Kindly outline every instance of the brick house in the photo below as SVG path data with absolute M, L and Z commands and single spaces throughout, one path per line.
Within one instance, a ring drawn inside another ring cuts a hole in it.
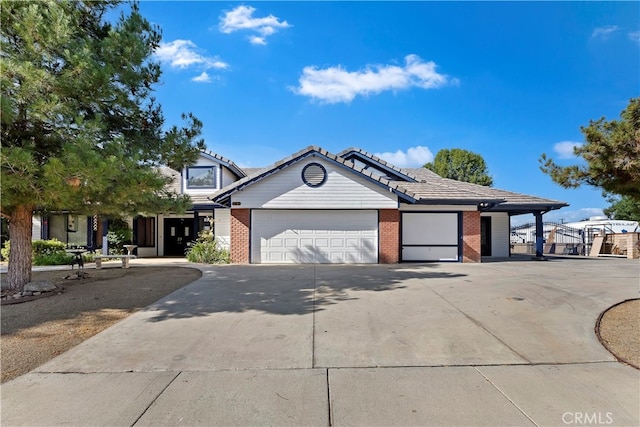
M 163 172 L 174 177 L 171 190 L 191 197 L 193 205 L 188 213 L 130 218 L 139 257 L 183 256 L 187 243 L 194 240 L 200 230 L 212 229 L 221 245 L 229 249 L 233 263 L 386 263 L 439 261 L 480 262 L 482 258 L 502 258 L 510 256 L 510 216 L 533 213 L 541 223 L 543 213 L 566 206 L 563 202 L 446 179 L 424 168 L 406 169 L 397 167 L 360 149 L 350 148 L 336 155 L 312 145 L 264 169 L 242 169 L 232 161 L 209 151 L 203 151 L 197 163 L 178 172 L 164 167 Z M 34 223 L 34 238 L 56 237 L 65 242 L 100 247 L 103 228 L 96 218 L 61 213 L 37 219 Z

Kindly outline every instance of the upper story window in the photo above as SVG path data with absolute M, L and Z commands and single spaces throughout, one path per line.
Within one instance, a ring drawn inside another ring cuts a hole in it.
M 196 166 L 187 168 L 187 189 L 198 189 L 217 188 L 217 179 L 216 166 Z

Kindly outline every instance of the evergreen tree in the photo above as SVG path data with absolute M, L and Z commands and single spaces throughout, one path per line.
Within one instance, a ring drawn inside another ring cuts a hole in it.
M 488 169 L 485 161 L 481 155 L 462 149 L 453 148 L 455 149 L 441 149 L 436 155 L 433 162 L 425 164 L 424 167 L 436 173 L 442 177 L 476 184 L 486 186 L 492 186 L 493 182 L 492 178 L 488 173 Z
M 612 204 L 608 208 L 604 209 L 604 213 L 611 218 L 615 219 L 636 221 L 640 222 L 640 199 L 634 199 L 628 196 L 624 196 L 618 197 L 614 196 L 610 196 L 606 199 Z
M 583 184 L 601 188 L 606 192 L 628 197 L 636 202 L 640 201 L 640 98 L 631 99 L 627 107 L 622 111 L 620 120 L 607 121 L 604 117 L 595 121 L 591 120 L 588 126 L 580 128 L 585 137 L 585 144 L 578 146 L 574 149 L 575 154 L 585 160 L 585 165 L 574 165 L 563 167 L 558 165 L 544 154 L 540 157 L 541 170 L 545 173 L 550 175 L 553 181 L 566 188 L 575 188 Z
M 43 0 L 27 2 L 7 1 L 0 8 L 1 78 L 1 125 L 2 151 L 0 155 L 2 187 L 1 213 L 8 220 L 11 248 L 7 283 L 10 288 L 20 290 L 31 278 L 31 239 L 32 217 L 35 211 L 69 210 L 86 214 L 118 215 L 182 211 L 188 207 L 189 199 L 165 190 L 169 178 L 161 174 L 157 166 L 164 165 L 177 169 L 194 162 L 204 142 L 196 139 L 201 131 L 201 122 L 190 114 L 183 115 L 184 126 L 165 129 L 161 108 L 152 97 L 153 85 L 158 82 L 161 72 L 159 64 L 151 58 L 161 39 L 160 31 L 142 16 L 136 3 L 130 4 L 115 23 L 105 20 L 106 12 L 121 6 L 119 1 L 95 1 Z

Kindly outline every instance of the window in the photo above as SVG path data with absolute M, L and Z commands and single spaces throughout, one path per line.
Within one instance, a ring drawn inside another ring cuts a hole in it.
M 137 217 L 135 226 L 136 238 L 136 244 L 140 247 L 155 247 L 155 217 Z
M 216 166 L 205 166 L 203 167 L 187 167 L 187 188 L 195 189 L 202 188 L 216 188 Z

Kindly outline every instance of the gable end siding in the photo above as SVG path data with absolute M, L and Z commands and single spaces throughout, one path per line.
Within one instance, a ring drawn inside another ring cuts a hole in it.
M 292 165 L 232 195 L 232 203 L 238 203 L 244 208 L 295 209 L 364 209 L 397 208 L 398 200 L 396 195 L 359 176 L 322 159 L 313 157 Z M 310 163 L 320 163 L 327 171 L 327 180 L 323 185 L 313 188 L 304 183 L 301 176 L 303 168 Z

